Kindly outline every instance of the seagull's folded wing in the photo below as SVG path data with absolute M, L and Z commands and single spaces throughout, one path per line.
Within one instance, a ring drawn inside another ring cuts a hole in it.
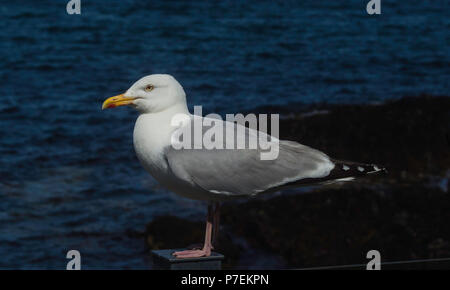
M 178 177 L 214 194 L 233 196 L 253 195 L 266 191 L 276 189 L 290 183 L 308 179 L 319 179 L 328 176 L 334 165 L 328 156 L 319 151 L 295 142 L 287 141 L 278 141 L 279 153 L 277 158 L 273 160 L 261 160 L 261 154 L 262 150 L 258 149 L 175 149 L 169 146 L 166 151 L 166 157 L 173 173 Z

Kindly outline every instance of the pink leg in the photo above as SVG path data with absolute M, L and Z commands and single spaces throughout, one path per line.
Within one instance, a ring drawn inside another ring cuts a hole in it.
M 220 216 L 220 204 L 219 202 L 215 202 L 213 206 L 213 212 L 212 233 L 212 249 L 214 249 L 214 247 L 218 245 L 219 228 Z M 193 244 L 187 247 L 187 249 L 191 250 L 196 249 L 202 249 L 203 245 L 204 244 L 199 243 L 197 244 Z
M 210 256 L 212 247 L 211 241 L 212 235 L 212 224 L 213 216 L 212 205 L 208 205 L 207 223 L 206 224 L 205 239 L 203 247 L 201 250 L 187 250 L 175 252 L 172 255 L 176 256 L 178 258 L 193 258 L 206 256 Z

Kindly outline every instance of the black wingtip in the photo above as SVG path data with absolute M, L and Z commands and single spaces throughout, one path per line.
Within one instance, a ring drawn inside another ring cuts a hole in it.
M 387 174 L 387 170 L 385 167 L 374 164 L 369 164 L 350 162 L 337 160 L 333 160 L 335 167 L 331 172 L 334 177 L 340 177 L 338 178 L 349 177 L 358 177 L 366 175 L 379 174 Z
M 379 169 L 374 172 L 368 172 L 368 174 L 376 173 L 379 174 L 386 174 L 387 176 L 388 172 L 388 169 L 387 171 L 386 167 L 381 166 L 373 164 L 372 165 L 374 169 L 376 169 L 374 168 Z
M 389 173 L 387 169 L 384 167 L 382 168 L 382 172 L 379 172 L 386 175 Z
M 284 185 L 293 185 L 317 184 L 321 183 L 324 184 L 338 182 L 349 181 L 359 177 L 375 174 L 381 174 L 379 173 L 387 174 L 387 169 L 381 166 L 373 164 L 365 164 L 361 163 L 351 162 L 336 160 L 332 160 L 335 166 L 334 167 L 327 176 L 319 178 L 307 178 Z

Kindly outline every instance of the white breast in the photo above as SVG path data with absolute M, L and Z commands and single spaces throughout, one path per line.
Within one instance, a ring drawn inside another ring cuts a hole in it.
M 176 193 L 191 198 L 196 191 L 192 192 L 191 184 L 190 184 L 174 175 L 170 168 L 164 155 L 164 151 L 167 146 L 171 146 L 172 133 L 178 128 L 171 126 L 171 119 L 173 114 L 166 113 L 146 114 L 141 114 L 136 121 L 133 136 L 133 141 L 136 154 L 141 164 L 159 183 Z
M 167 164 L 165 161 L 163 153 L 166 146 L 170 145 L 170 137 L 171 131 L 166 125 L 167 123 L 162 121 L 160 116 L 156 114 L 141 114 L 136 121 L 133 134 L 133 141 L 136 154 L 143 167 L 156 178 L 159 178 L 156 176 L 167 170 Z

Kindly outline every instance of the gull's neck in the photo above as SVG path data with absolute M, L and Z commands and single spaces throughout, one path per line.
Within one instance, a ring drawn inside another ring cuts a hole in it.
M 172 133 L 177 128 L 171 125 L 173 117 L 179 114 L 183 114 L 190 115 L 186 103 L 178 103 L 165 110 L 153 113 L 141 113 L 136 121 L 133 136 L 135 148 L 137 150 L 136 146 L 144 146 L 152 150 L 158 151 L 162 151 L 164 147 L 170 145 Z
M 136 123 L 143 121 L 148 130 L 154 130 L 161 131 L 161 135 L 164 132 L 168 133 L 172 133 L 175 128 L 171 125 L 173 117 L 179 114 L 183 114 L 190 115 L 189 111 L 185 103 L 180 103 L 172 106 L 162 111 L 151 113 L 141 113 L 138 118 Z

